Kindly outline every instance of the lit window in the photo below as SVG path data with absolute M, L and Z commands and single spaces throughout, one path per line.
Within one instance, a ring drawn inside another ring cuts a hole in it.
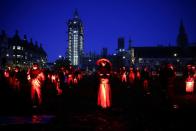
M 17 46 L 17 50 L 21 50 L 21 46 Z
M 178 56 L 177 55 L 177 53 L 174 53 L 174 57 Z
M 140 64 L 143 60 L 143 58 L 139 58 L 139 62 Z
M 6 54 L 7 57 L 9 57 L 9 54 Z
M 17 58 L 20 58 L 20 55 L 17 55 Z
M 15 50 L 15 46 L 13 46 L 13 50 Z
M 124 59 L 127 57 L 123 56 L 123 60 Z

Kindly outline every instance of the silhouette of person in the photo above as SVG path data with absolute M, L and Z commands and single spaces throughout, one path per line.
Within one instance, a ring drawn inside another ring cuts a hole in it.
M 36 100 L 36 96 L 37 94 L 38 104 L 39 105 L 43 104 L 42 103 L 42 85 L 45 80 L 45 78 L 44 74 L 40 68 L 39 70 L 39 65 L 36 63 L 34 63 L 32 68 L 28 71 L 27 79 L 30 81 L 31 87 L 31 97 L 33 104 L 35 104 Z M 32 105 L 34 106 L 32 107 L 36 107 L 36 105 Z
M 98 74 L 100 82 L 98 92 L 98 99 L 97 104 L 103 108 L 109 108 L 111 105 L 111 91 L 109 78 L 111 73 L 111 62 L 109 60 L 102 58 L 97 61 L 97 65 L 99 66 L 98 69 Z

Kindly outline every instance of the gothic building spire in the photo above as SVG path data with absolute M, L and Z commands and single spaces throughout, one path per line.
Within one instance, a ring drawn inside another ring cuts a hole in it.
M 184 25 L 183 21 L 181 20 L 180 24 L 179 31 L 177 38 L 177 46 L 182 47 L 184 47 L 188 45 L 188 39 L 186 31 Z
M 27 40 L 27 35 L 25 33 L 24 38 L 24 40 Z
M 130 50 L 132 46 L 132 39 L 129 39 L 128 44 L 129 42 L 128 49 Z
M 75 9 L 74 14 L 74 18 L 79 18 L 79 15 L 77 9 Z

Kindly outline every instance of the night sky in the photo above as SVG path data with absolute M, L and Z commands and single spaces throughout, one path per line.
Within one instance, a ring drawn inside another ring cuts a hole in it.
M 103 47 L 108 47 L 109 53 L 113 53 L 117 47 L 117 41 L 118 37 L 124 37 L 125 39 L 126 49 L 128 46 L 128 41 L 131 37 L 133 46 L 142 46 L 171 45 L 175 45 L 179 27 L 180 20 L 183 20 L 188 36 L 190 42 L 196 42 L 196 0 L 0 0 L 0 30 L 4 29 L 9 36 L 13 36 L 17 28 L 22 39 L 24 34 L 27 34 L 28 40 L 32 37 L 34 42 L 37 41 L 42 44 L 48 55 L 50 61 L 56 60 L 59 54 L 64 55 L 67 45 L 67 27 L 66 23 L 73 15 L 74 10 L 77 9 L 80 17 L 84 25 L 84 44 L 86 53 L 90 51 L 99 53 Z

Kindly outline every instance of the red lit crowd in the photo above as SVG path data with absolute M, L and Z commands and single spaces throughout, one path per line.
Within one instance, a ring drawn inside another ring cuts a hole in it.
M 37 63 L 34 63 L 31 68 L 27 70 L 23 70 L 17 66 L 13 68 L 9 67 L 5 69 L 1 69 L 0 74 L 0 97 L 5 98 L 10 96 L 13 98 L 21 97 L 21 93 L 25 93 L 24 95 L 29 96 L 31 101 L 32 106 L 37 106 L 42 105 L 43 101 L 43 95 L 50 97 L 49 95 L 58 96 L 64 93 L 65 88 L 74 88 L 78 86 L 85 76 L 91 75 L 84 71 L 79 68 L 75 68 L 72 66 L 66 67 L 62 67 L 58 69 L 54 70 L 45 69 L 41 69 Z M 135 85 L 139 83 L 143 89 L 147 93 L 145 94 L 150 94 L 151 81 L 154 79 L 158 79 L 160 81 L 163 91 L 167 92 L 169 87 L 177 76 L 175 69 L 175 67 L 171 64 L 162 65 L 157 71 L 151 71 L 151 69 L 147 67 L 128 67 L 130 68 L 122 67 L 117 71 L 112 71 L 112 63 L 106 59 L 101 59 L 97 61 L 97 69 L 94 73 L 97 77 L 99 81 L 98 88 L 97 104 L 103 108 L 107 108 L 111 106 L 111 90 L 112 90 L 110 78 L 117 78 L 123 88 L 131 88 L 135 86 Z M 182 77 L 186 84 L 185 91 L 190 93 L 194 91 L 196 76 L 196 71 L 194 65 L 188 65 L 184 68 L 184 72 L 182 73 Z

